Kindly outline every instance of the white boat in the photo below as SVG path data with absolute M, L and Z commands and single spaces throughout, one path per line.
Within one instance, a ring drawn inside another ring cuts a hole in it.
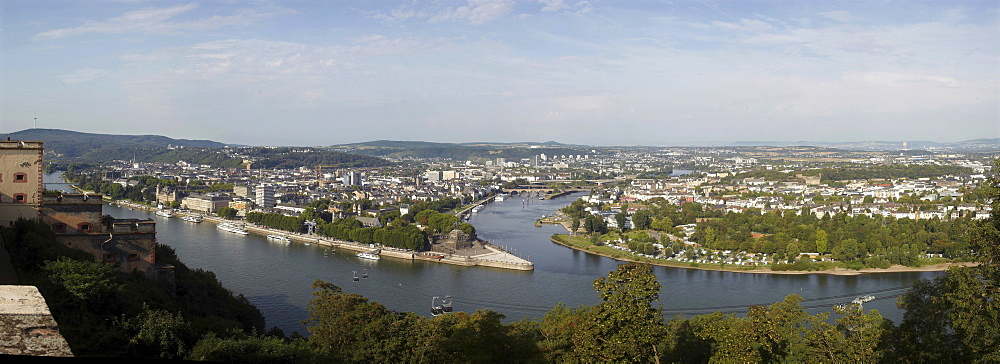
M 287 244 L 291 242 L 289 238 L 287 236 L 273 235 L 267 235 L 266 238 L 271 241 L 279 242 Z
M 249 234 L 248 230 L 241 226 L 234 223 L 225 222 L 218 225 L 217 227 L 221 230 L 238 234 L 247 235 Z
M 155 215 L 167 218 L 172 218 L 173 216 L 173 214 L 168 210 L 157 210 L 155 213 Z
M 365 252 L 357 253 L 356 256 L 360 258 L 374 260 L 379 260 L 381 259 L 379 255 L 378 256 L 379 251 L 377 249 L 376 251 L 370 252 Z
M 188 215 L 190 216 L 184 216 L 180 218 L 184 221 L 195 223 L 200 223 L 202 222 L 202 218 L 198 216 Z
M 505 194 L 497 194 L 495 197 L 495 201 L 497 202 L 501 202 L 504 201 L 507 195 Z

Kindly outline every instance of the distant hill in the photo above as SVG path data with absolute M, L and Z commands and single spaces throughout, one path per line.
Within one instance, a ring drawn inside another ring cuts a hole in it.
M 451 143 L 423 142 L 425 141 L 404 141 L 382 140 L 373 141 L 347 144 L 333 146 L 333 148 L 365 148 L 369 147 L 374 148 L 396 148 L 400 149 L 419 148 L 436 148 L 459 147 L 459 144 Z
M 746 146 L 772 146 L 776 147 L 807 146 L 834 148 L 848 150 L 872 150 L 891 151 L 907 149 L 912 150 L 944 149 L 967 150 L 993 150 L 1000 149 L 1000 138 L 982 138 L 973 140 L 949 143 L 930 141 L 874 141 L 840 142 L 792 141 L 724 141 L 686 142 L 679 146 L 705 147 Z
M 141 162 L 175 163 L 179 161 L 208 165 L 219 168 L 237 168 L 245 165 L 244 159 L 253 160 L 253 168 L 283 168 L 311 167 L 320 165 L 342 167 L 371 167 L 391 165 L 387 160 L 371 156 L 345 153 L 314 148 L 291 148 L 239 147 L 227 148 L 228 144 L 207 140 L 176 139 L 155 135 L 116 135 L 87 133 L 55 129 L 30 129 L 8 134 L 11 139 L 38 141 L 44 142 L 46 160 L 67 163 L 100 163 L 115 160 L 134 160 Z M 303 149 L 311 152 L 302 153 Z
M 542 154 L 550 156 L 563 155 L 579 155 L 592 154 L 588 147 L 572 147 L 552 141 L 542 143 L 530 142 L 508 143 L 485 142 L 465 143 L 442 143 L 415 141 L 401 141 L 380 140 L 376 141 L 329 146 L 330 149 L 343 152 L 393 158 L 407 158 L 465 160 L 490 160 L 498 158 L 503 158 L 513 161 L 531 157 Z
M 221 148 L 227 144 L 208 140 L 198 140 L 176 139 L 155 135 L 120 135 L 88 133 L 57 129 L 27 129 L 7 134 L 11 139 L 20 140 L 43 141 L 47 154 L 60 158 L 73 158 L 80 157 L 96 149 L 109 148 L 166 148 L 170 146 L 177 146 L 203 148 Z

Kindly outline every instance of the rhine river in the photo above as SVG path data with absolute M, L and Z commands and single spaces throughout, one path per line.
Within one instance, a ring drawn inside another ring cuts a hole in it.
M 289 334 L 294 331 L 307 334 L 301 322 L 307 318 L 307 306 L 311 296 L 310 284 L 317 279 L 333 283 L 349 293 L 358 293 L 397 311 L 411 311 L 428 316 L 432 297 L 452 295 L 455 310 L 471 312 L 484 307 L 505 314 L 508 319 L 539 318 L 559 302 L 570 306 L 598 304 L 599 299 L 592 282 L 616 269 L 618 261 L 573 250 L 550 242 L 552 233 L 565 233 L 565 229 L 556 225 L 533 226 L 534 221 L 544 214 L 552 215 L 576 197 L 570 196 L 549 200 L 526 200 L 516 197 L 488 205 L 470 219 L 481 239 L 503 246 L 534 262 L 535 270 L 526 272 L 385 258 L 376 262 L 360 259 L 346 251 L 324 255 L 324 246 L 273 243 L 258 235 L 237 235 L 219 230 L 211 223 L 192 224 L 176 218 L 163 218 L 147 212 L 105 205 L 104 212 L 118 218 L 151 218 L 156 221 L 158 243 L 172 246 L 186 266 L 213 271 L 225 286 L 236 293 L 245 295 L 266 317 L 268 327 L 277 326 Z M 813 314 L 830 310 L 833 305 L 848 302 L 861 295 L 874 295 L 875 300 L 864 305 L 866 310 L 875 309 L 898 324 L 903 313 L 894 307 L 895 298 L 917 280 L 937 277 L 941 272 L 911 272 L 840 276 L 822 274 L 796 275 L 751 274 L 664 267 L 652 267 L 662 286 L 660 297 L 665 316 L 701 314 L 715 311 L 742 314 L 748 305 L 774 303 L 793 293 L 804 297 L 801 305 Z M 361 276 L 366 269 L 370 277 L 353 283 L 354 272 Z M 47 184 L 48 189 L 62 189 L 63 184 Z

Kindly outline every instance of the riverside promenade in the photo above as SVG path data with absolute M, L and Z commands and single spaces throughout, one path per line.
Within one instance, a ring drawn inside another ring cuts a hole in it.
M 398 259 L 411 260 L 418 260 L 465 266 L 476 266 L 529 271 L 534 269 L 533 263 L 487 243 L 481 243 L 481 249 L 459 252 L 467 254 L 445 254 L 434 252 L 422 252 L 385 246 L 377 244 L 367 244 L 327 238 L 317 235 L 311 235 L 280 230 L 241 221 L 249 232 L 259 235 L 275 235 L 286 236 L 292 241 L 307 244 L 314 244 L 356 252 L 371 252 L 379 249 L 379 256 Z M 217 224 L 225 222 L 241 222 L 187 211 L 171 210 L 175 216 L 199 216 L 206 222 Z M 158 210 L 150 206 L 120 200 L 112 202 L 118 206 L 149 211 Z

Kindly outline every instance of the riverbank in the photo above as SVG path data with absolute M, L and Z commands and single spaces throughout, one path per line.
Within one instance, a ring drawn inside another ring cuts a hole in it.
M 557 234 L 550 238 L 551 242 L 576 250 L 613 259 L 619 261 L 634 262 L 667 267 L 728 272 L 741 273 L 787 275 L 797 275 L 820 274 L 848 276 L 855 275 L 885 273 L 914 272 L 925 272 L 944 271 L 951 267 L 964 266 L 974 266 L 978 264 L 972 262 L 956 263 L 941 263 L 918 267 L 912 267 L 896 265 L 884 269 L 878 268 L 871 268 L 858 270 L 843 268 L 837 268 L 825 270 L 809 271 L 773 271 L 767 266 L 752 267 L 717 264 L 672 262 L 625 255 L 621 252 L 609 253 L 576 245 L 556 239 L 557 235 L 565 237 L 568 235 Z M 595 245 L 590 247 L 597 248 Z
M 250 223 L 244 223 L 245 228 L 252 233 L 259 235 L 275 235 L 286 236 L 292 241 L 307 244 L 314 244 L 356 252 L 370 252 L 376 250 L 380 251 L 379 256 L 408 260 L 418 260 L 464 266 L 478 266 L 505 269 L 530 271 L 534 269 L 533 263 L 502 250 L 487 243 L 482 244 L 489 252 L 470 256 L 466 256 L 454 254 L 442 254 L 435 252 L 421 252 L 391 247 L 373 245 L 333 239 L 312 235 L 290 232 Z M 225 222 L 234 222 L 220 217 L 204 215 L 199 213 L 173 210 L 173 214 L 179 216 L 197 216 L 202 217 L 203 221 L 218 224 Z M 122 200 L 112 202 L 118 206 L 149 211 L 157 211 L 155 207 Z

